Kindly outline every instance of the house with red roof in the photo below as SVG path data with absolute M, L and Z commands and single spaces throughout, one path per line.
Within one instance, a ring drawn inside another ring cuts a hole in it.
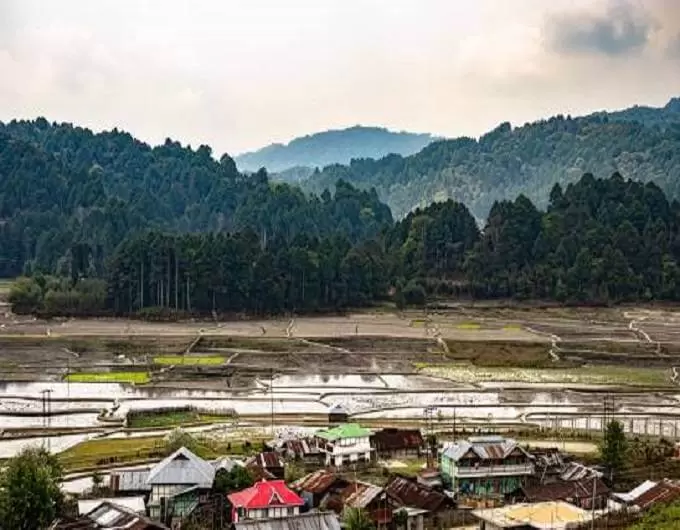
M 232 522 L 236 523 L 245 519 L 267 519 L 287 517 L 299 514 L 300 508 L 304 503 L 303 499 L 287 487 L 283 480 L 260 481 L 250 488 L 228 495 L 229 500 L 232 506 Z

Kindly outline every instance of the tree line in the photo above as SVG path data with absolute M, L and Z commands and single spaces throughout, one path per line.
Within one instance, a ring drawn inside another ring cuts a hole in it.
M 271 225 L 271 236 L 250 227 L 243 230 L 194 233 L 150 229 L 129 234 L 106 259 L 106 267 L 101 275 L 93 265 L 96 249 L 81 243 L 69 248 L 67 273 L 55 278 L 46 271 L 18 280 L 9 295 L 15 310 L 50 314 L 227 313 L 277 314 L 287 312 L 336 311 L 373 304 L 382 300 L 395 302 L 397 306 L 418 305 L 442 297 L 541 299 L 577 304 L 604 304 L 632 301 L 680 299 L 680 203 L 669 200 L 657 185 L 627 180 L 617 173 L 604 180 L 587 173 L 575 184 L 553 186 L 546 211 L 540 211 L 526 196 L 494 203 L 485 227 L 480 230 L 468 208 L 451 200 L 416 210 L 400 221 L 368 229 L 376 215 L 349 209 L 338 215 L 334 232 L 300 231 L 292 235 Z M 367 193 L 370 200 L 378 200 L 369 192 L 360 192 L 345 183 L 339 183 L 334 198 L 327 194 L 317 200 L 331 208 L 345 203 L 338 193 L 349 195 Z M 382 211 L 382 204 L 370 211 Z M 390 219 L 388 208 L 383 218 Z
M 349 164 L 333 164 L 315 172 L 299 182 L 303 189 L 313 192 L 331 188 L 339 178 L 361 188 L 375 188 L 397 217 L 402 217 L 415 208 L 451 198 L 466 204 L 477 220 L 486 219 L 495 201 L 512 200 L 522 193 L 540 208 L 545 208 L 550 190 L 555 183 L 574 183 L 586 172 L 607 176 L 618 171 L 635 180 L 656 182 L 671 198 L 680 198 L 680 181 L 677 177 L 680 170 L 680 101 L 676 98 L 663 108 L 651 109 L 640 107 L 614 113 L 602 113 L 576 118 L 561 115 L 516 127 L 506 122 L 479 138 L 460 138 L 433 142 L 411 156 L 390 155 L 377 159 L 356 157 Z

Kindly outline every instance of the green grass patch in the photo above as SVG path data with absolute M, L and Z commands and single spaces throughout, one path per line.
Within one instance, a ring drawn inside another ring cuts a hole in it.
M 58 457 L 66 472 L 94 467 L 121 464 L 150 459 L 161 459 L 170 454 L 165 438 L 160 436 L 118 438 L 89 440 L 76 445 L 59 454 Z M 250 455 L 262 450 L 262 439 L 254 438 L 249 439 L 250 447 L 245 440 L 227 441 L 197 438 L 195 451 L 198 456 L 207 459 L 213 459 L 225 455 Z
M 153 359 L 154 363 L 164 365 L 187 365 L 191 366 L 208 365 L 214 366 L 223 364 L 226 359 L 224 356 L 214 355 L 167 355 L 165 356 L 158 356 Z
M 205 414 L 197 411 L 185 410 L 180 411 L 167 411 L 155 413 L 143 414 L 128 417 L 128 427 L 135 428 L 172 427 L 198 423 L 217 423 L 227 421 L 234 418 L 234 415 L 224 414 Z
M 634 386 L 649 387 L 673 387 L 670 370 L 658 368 L 647 368 L 605 365 L 593 365 L 571 368 L 524 368 L 508 366 L 500 367 L 485 367 L 475 366 L 469 363 L 449 363 L 423 367 L 420 371 L 425 374 L 446 378 L 454 381 L 467 383 L 496 382 L 584 384 L 597 385 Z
M 456 328 L 460 330 L 477 330 L 481 329 L 481 325 L 479 323 L 473 322 L 465 322 L 457 325 Z
M 509 324 L 504 326 L 503 327 L 502 329 L 506 331 L 521 331 L 523 327 L 517 324 Z
M 72 382 L 99 383 L 125 383 L 144 384 L 150 382 L 150 375 L 146 372 L 78 372 L 76 373 L 71 373 L 66 376 L 66 380 Z

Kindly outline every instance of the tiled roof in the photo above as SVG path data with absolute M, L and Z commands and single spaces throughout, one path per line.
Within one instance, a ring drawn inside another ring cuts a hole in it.
M 301 506 L 305 503 L 298 495 L 288 488 L 283 480 L 274 480 L 257 482 L 254 486 L 227 496 L 232 505 L 239 508 L 256 509 L 266 508 L 270 506 Z
M 245 520 L 235 523 L 236 530 L 341 530 L 338 518 L 333 512 L 311 512 L 294 516 L 271 519 L 259 520 L 255 519 L 251 520 Z
M 358 438 L 370 436 L 370 431 L 355 423 L 348 423 L 324 430 L 317 431 L 315 436 L 331 441 L 348 438 Z
M 385 490 L 388 496 L 402 506 L 412 507 L 434 512 L 452 504 L 449 498 L 442 494 L 428 487 L 403 477 L 396 476 L 386 484 Z
M 392 450 L 415 449 L 422 447 L 425 444 L 420 430 L 416 429 L 400 429 L 388 428 L 376 432 L 372 435 L 372 439 L 377 450 Z
M 515 440 L 498 436 L 489 436 L 485 437 L 475 437 L 455 442 L 447 447 L 444 452 L 444 455 L 452 460 L 457 461 L 471 450 L 482 460 L 493 459 L 502 459 L 508 456 L 516 448 L 526 455 L 530 456 Z
M 322 469 L 309 474 L 296 481 L 292 485 L 294 489 L 315 494 L 320 494 L 325 492 L 340 479 L 336 474 Z
M 215 473 L 215 469 L 210 462 L 203 460 L 187 449 L 182 447 L 166 458 L 158 464 L 151 470 L 147 479 L 147 483 L 151 485 L 167 485 L 176 484 L 195 485 L 206 488 L 212 487 Z

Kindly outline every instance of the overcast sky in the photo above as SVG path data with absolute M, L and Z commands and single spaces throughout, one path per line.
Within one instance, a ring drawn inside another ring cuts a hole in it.
M 209 143 L 217 154 L 233 154 L 320 130 L 363 124 L 452 136 L 480 134 L 505 120 L 518 124 L 559 113 L 581 114 L 604 108 L 620 108 L 637 103 L 661 106 L 672 96 L 680 94 L 680 0 L 182 0 L 0 0 L 0 120 L 44 116 L 50 120 L 67 121 L 98 130 L 117 127 L 153 144 L 169 136 L 191 145 Z

